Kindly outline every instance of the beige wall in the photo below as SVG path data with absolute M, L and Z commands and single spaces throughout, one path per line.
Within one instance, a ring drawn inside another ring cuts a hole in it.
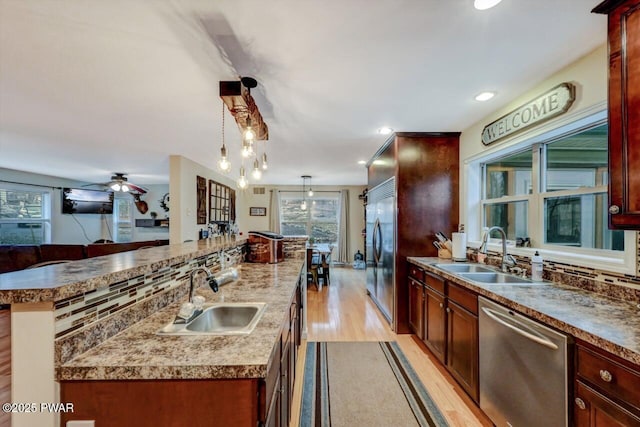
M 196 211 L 196 177 L 201 176 L 208 180 L 211 179 L 225 185 L 235 188 L 237 184 L 232 179 L 191 160 L 185 157 L 177 155 L 170 155 L 170 181 L 169 185 L 170 201 L 170 244 L 181 243 L 187 240 L 197 240 L 199 230 L 207 226 L 197 224 Z M 237 213 L 245 211 L 242 198 L 238 196 L 236 206 Z M 241 218 L 238 217 L 238 224 L 241 225 Z
M 251 231 L 269 230 L 269 219 L 270 211 L 269 206 L 271 190 L 279 190 L 284 191 L 288 190 L 297 191 L 301 191 L 301 186 L 256 186 L 265 188 L 265 194 L 253 194 L 253 186 L 251 186 L 246 191 L 238 193 L 238 199 L 245 208 L 238 211 L 238 215 L 241 232 L 246 235 L 246 232 Z M 349 245 L 348 252 L 350 259 L 357 250 L 364 252 L 364 240 L 361 233 L 365 226 L 364 219 L 364 208 L 362 202 L 358 197 L 366 187 L 364 186 L 313 186 L 314 191 L 339 191 L 343 189 L 349 189 L 349 203 L 350 225 Z M 267 207 L 267 216 L 263 217 L 253 216 L 249 216 L 249 207 Z
M 468 221 L 466 210 L 469 204 L 463 202 L 468 199 L 465 172 L 467 163 L 475 157 L 485 155 L 512 146 L 563 125 L 606 109 L 607 93 L 608 63 L 607 48 L 604 44 L 561 70 L 548 77 L 534 87 L 463 131 L 460 140 L 460 154 L 461 170 L 460 189 L 461 199 L 460 220 L 462 224 Z M 481 142 L 482 131 L 485 126 L 525 103 L 547 91 L 562 82 L 572 82 L 576 87 L 576 98 L 571 108 L 564 114 L 540 125 L 536 126 L 486 147 Z
M 554 122 L 561 121 L 563 117 L 596 106 L 606 108 L 608 60 L 606 44 L 603 45 L 547 78 L 503 107 L 493 112 L 463 131 L 460 140 L 460 157 L 461 161 L 485 151 L 508 146 L 515 140 L 521 140 L 525 134 L 527 138 L 541 133 L 544 128 L 555 127 Z M 545 92 L 562 82 L 570 82 L 576 85 L 576 99 L 568 112 L 548 122 L 544 126 L 535 126 L 529 130 L 485 147 L 481 141 L 482 130 L 486 125 Z M 499 103 L 499 96 L 495 100 Z

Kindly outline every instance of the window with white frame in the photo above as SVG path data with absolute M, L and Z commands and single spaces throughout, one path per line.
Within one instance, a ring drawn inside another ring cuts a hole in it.
M 619 252 L 624 251 L 625 232 L 609 230 L 607 224 L 607 196 L 608 160 L 607 123 L 600 122 L 553 139 L 540 141 L 522 150 L 482 163 L 483 184 L 481 206 L 483 225 L 487 227 L 500 226 L 506 231 L 507 237 L 521 245 L 552 250 L 591 253 L 606 251 Z
M 51 195 L 49 191 L 4 187 L 0 187 L 0 244 L 32 244 L 36 245 L 50 243 L 51 237 L 50 229 L 51 207 Z
M 317 243 L 322 243 L 337 244 L 338 240 L 338 231 L 340 204 L 339 193 L 317 193 L 313 198 L 303 199 L 302 195 L 282 193 L 280 199 L 281 234 L 286 235 L 307 235 Z M 302 209 L 304 200 L 307 209 Z

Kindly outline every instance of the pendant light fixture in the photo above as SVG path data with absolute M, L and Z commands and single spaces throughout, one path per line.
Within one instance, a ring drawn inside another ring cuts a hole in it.
M 245 174 L 245 170 L 244 166 L 241 166 L 240 171 L 240 176 L 237 183 L 239 188 L 243 190 L 247 188 L 248 184 L 248 181 Z
M 308 195 L 310 198 L 313 197 L 314 194 L 312 189 L 311 186 L 311 176 L 308 176 L 309 180 L 309 188 Z
M 221 149 L 221 157 L 218 162 L 219 169 L 224 172 L 230 170 L 230 163 L 224 139 L 224 109 L 225 104 L 239 126 L 241 133 L 241 151 L 240 174 L 237 180 L 238 189 L 245 190 L 249 185 L 249 180 L 246 171 L 250 172 L 252 182 L 261 179 L 264 173 L 268 168 L 266 149 L 266 142 L 263 148 L 263 153 L 259 152 L 258 141 L 268 141 L 268 129 L 251 95 L 251 89 L 257 87 L 257 81 L 250 77 L 241 77 L 239 81 L 220 81 L 220 96 L 223 101 L 223 117 L 222 121 L 223 135 L 223 143 Z
M 222 138 L 221 157 L 218 162 L 218 166 L 221 171 L 227 173 L 230 169 L 231 165 L 229 161 L 228 162 L 227 152 L 225 144 L 225 109 L 224 111 L 225 106 L 223 101 L 222 106 Z
M 252 176 L 255 180 L 260 180 L 262 176 L 262 172 L 260 168 L 259 162 L 257 156 L 254 161 L 253 167 Z
M 308 175 L 302 175 L 301 177 L 303 181 L 302 186 L 302 191 L 303 199 L 300 207 L 304 212 L 307 208 L 307 205 L 305 195 L 306 197 L 306 179 L 311 177 Z

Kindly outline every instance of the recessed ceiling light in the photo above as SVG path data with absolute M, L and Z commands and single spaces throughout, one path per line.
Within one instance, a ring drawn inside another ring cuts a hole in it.
M 489 9 L 495 6 L 502 1 L 500 0 L 474 0 L 474 7 L 479 10 L 484 10 Z
M 495 96 L 495 92 L 483 92 L 479 94 L 473 98 L 477 101 L 486 101 L 494 97 Z
M 393 132 L 393 129 L 389 127 L 382 127 L 377 130 L 378 133 L 383 135 L 387 135 Z
M 361 165 L 365 165 L 366 163 L 366 161 L 364 160 L 359 160 L 357 163 Z

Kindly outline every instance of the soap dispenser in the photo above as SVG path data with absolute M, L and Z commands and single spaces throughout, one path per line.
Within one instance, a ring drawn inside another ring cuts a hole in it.
M 543 281 L 543 260 L 538 251 L 537 250 L 531 260 L 531 277 L 533 281 Z

